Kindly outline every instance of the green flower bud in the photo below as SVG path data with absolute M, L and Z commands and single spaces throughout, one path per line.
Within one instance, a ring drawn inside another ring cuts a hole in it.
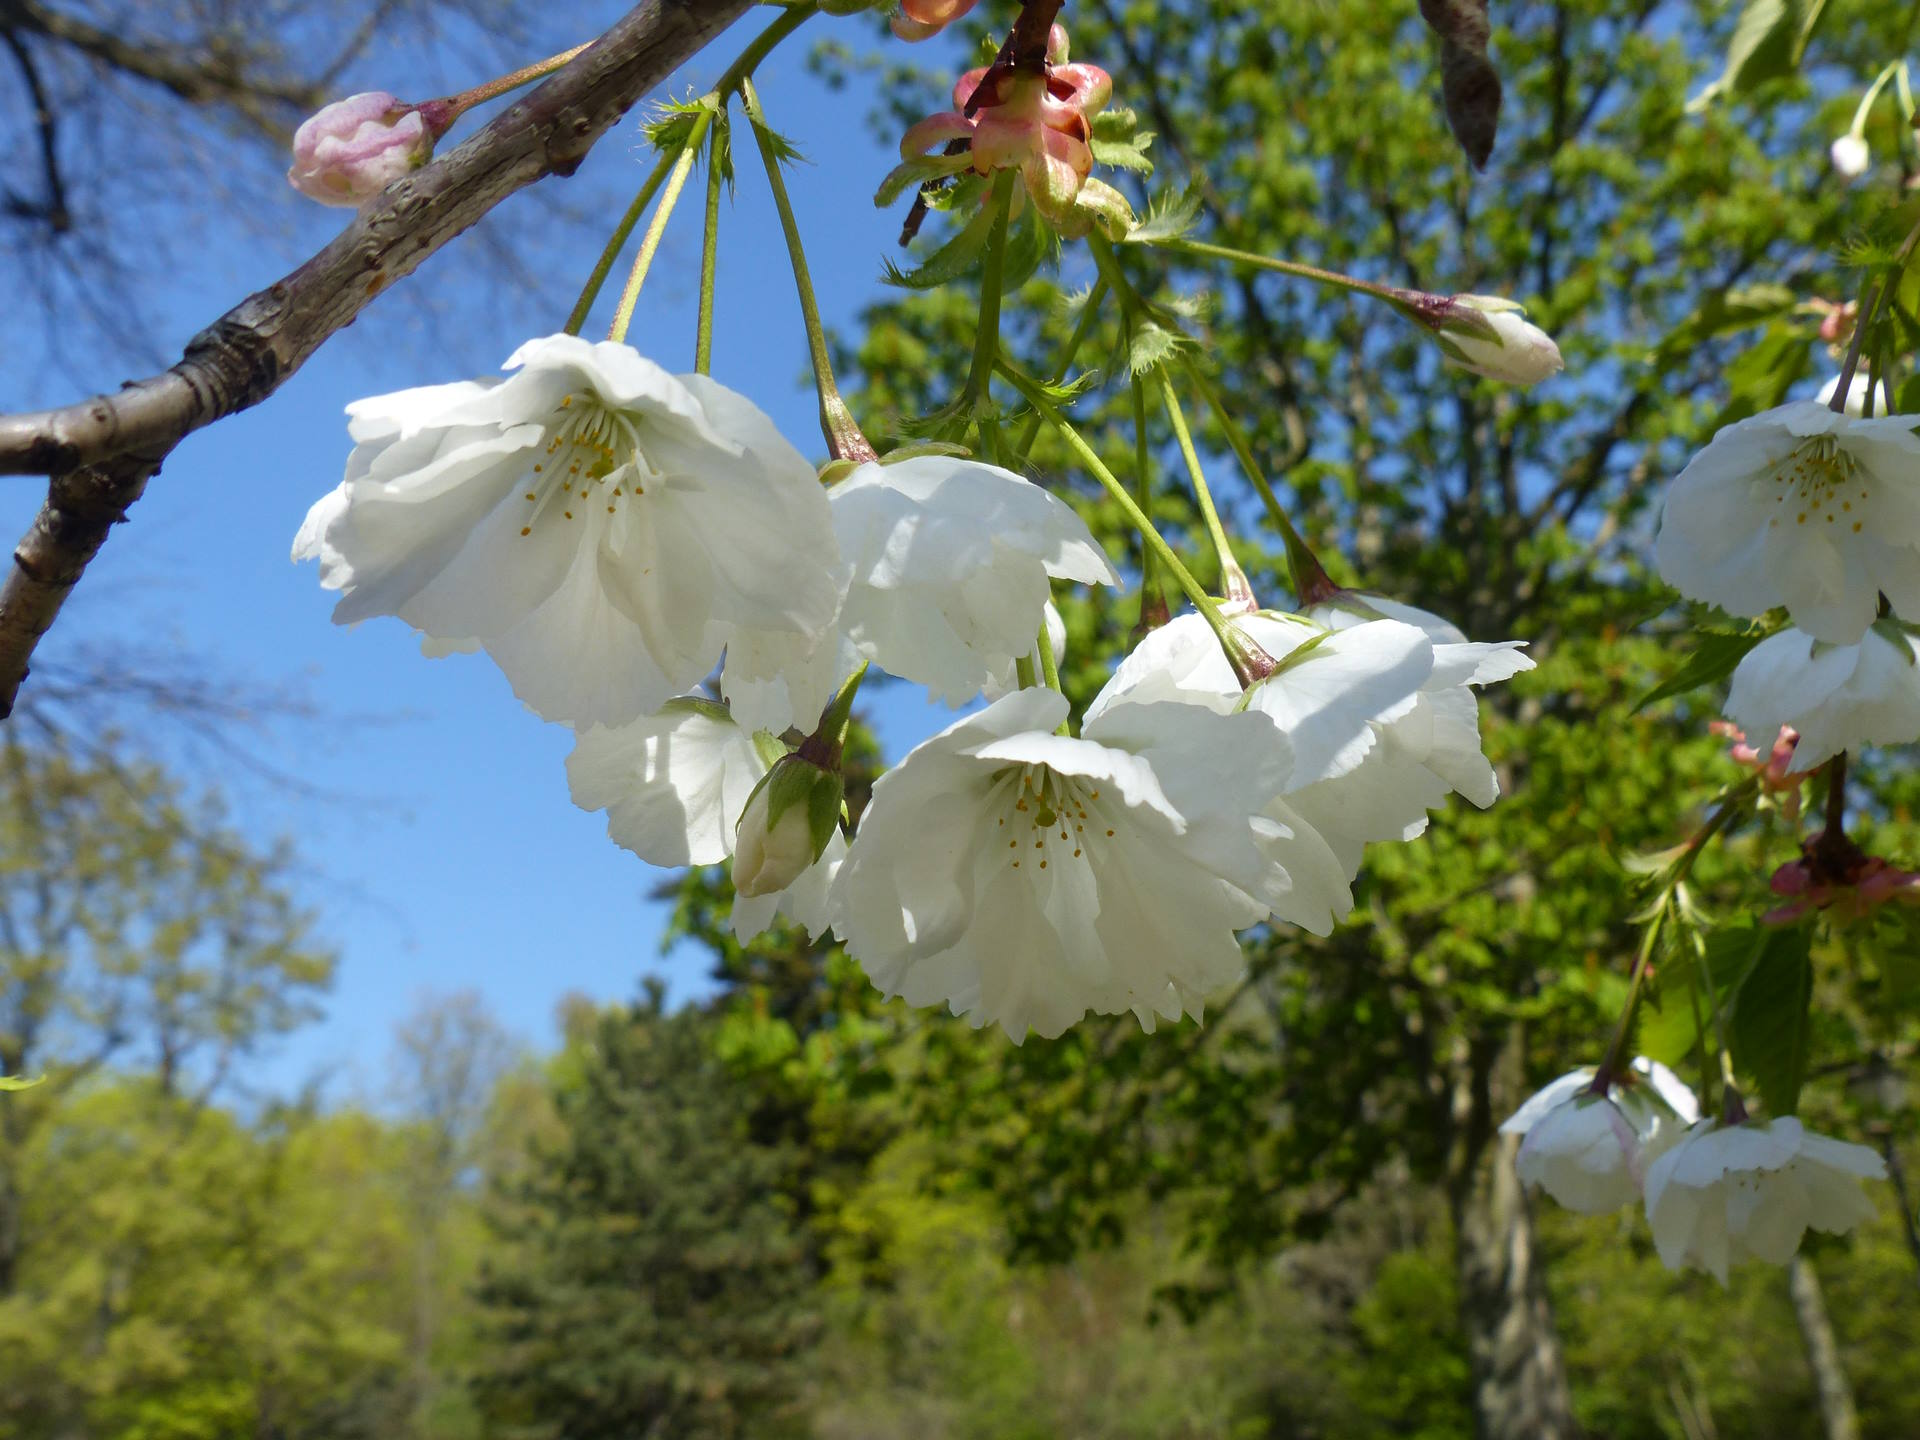
M 845 784 L 838 768 L 826 768 L 794 752 L 778 759 L 750 795 L 737 826 L 732 878 L 738 894 L 757 897 L 785 889 L 821 856 L 840 820 Z

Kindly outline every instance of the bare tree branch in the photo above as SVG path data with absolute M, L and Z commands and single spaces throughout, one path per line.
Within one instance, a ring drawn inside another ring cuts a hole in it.
M 72 225 L 60 163 L 56 113 L 33 57 L 23 40 L 10 29 L 0 36 L 19 67 L 32 103 L 36 130 L 39 140 L 46 193 L 45 201 L 39 202 L 7 192 L 6 199 L 8 209 L 19 218 L 44 220 L 54 234 L 64 234 Z
M 0 473 L 49 476 L 49 499 L 14 553 L 14 567 L 0 586 L 0 716 L 9 715 L 35 646 L 106 537 L 179 441 L 202 426 L 262 402 L 377 295 L 509 196 L 545 176 L 571 174 L 602 135 L 643 95 L 749 8 L 752 0 L 646 0 L 555 76 L 458 147 L 388 189 L 323 250 L 275 285 L 248 298 L 187 343 L 182 361 L 113 395 L 56 410 L 0 418 Z

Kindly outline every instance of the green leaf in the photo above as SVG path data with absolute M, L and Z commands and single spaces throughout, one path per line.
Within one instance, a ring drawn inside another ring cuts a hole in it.
M 703 115 L 711 117 L 716 114 L 715 106 L 708 98 L 684 102 L 672 101 L 662 105 L 658 114 L 642 123 L 642 132 L 657 151 L 679 150 L 687 144 L 695 125 Z
M 1189 191 L 1176 196 L 1163 195 L 1151 201 L 1146 216 L 1128 232 L 1125 243 L 1152 244 L 1177 238 L 1195 227 L 1201 211 L 1200 197 Z
M 1192 341 L 1186 335 L 1149 319 L 1143 319 L 1134 326 L 1129 339 L 1127 360 L 1130 372 L 1135 377 L 1143 376 L 1166 362 Z
M 1747 0 L 1730 41 L 1722 74 L 1686 106 L 1689 113 L 1700 113 L 1718 97 L 1737 95 L 1768 79 L 1794 71 L 1803 18 L 1798 5 L 1785 0 Z
M 875 208 L 885 208 L 893 204 L 910 188 L 917 188 L 931 181 L 943 180 L 968 167 L 971 162 L 969 157 L 936 155 L 908 160 L 895 167 L 883 180 L 874 197 Z
M 1785 285 L 1768 282 L 1719 292 L 1708 296 L 1698 308 L 1662 339 L 1651 358 L 1657 363 L 1668 362 L 1681 358 L 1709 339 L 1746 328 L 1773 318 L 1791 309 L 1797 300 L 1794 291 Z
M 21 1091 L 37 1086 L 43 1082 L 44 1076 L 31 1078 L 21 1077 L 12 1077 L 0 1075 L 0 1092 Z
M 903 288 L 928 290 L 937 288 L 958 278 L 969 270 L 984 251 L 995 219 L 995 212 L 990 208 L 983 208 L 920 265 L 909 271 L 902 271 L 890 261 L 885 262 L 885 283 Z
M 1639 1019 L 1639 1051 L 1652 1059 L 1674 1066 L 1682 1065 L 1696 1049 L 1704 1032 L 1708 1045 L 1713 1045 L 1710 998 L 1700 990 L 1698 962 L 1689 949 L 1669 947 Z M 1749 923 L 1718 928 L 1704 936 L 1705 960 L 1723 1015 L 1736 1004 L 1738 995 L 1759 960 L 1763 944 L 1772 933 Z M 1693 945 L 1690 936 L 1677 942 L 1682 948 Z
M 1003 260 L 1002 293 L 1010 294 L 1034 275 L 1042 263 L 1057 251 L 1057 237 L 1051 228 L 1041 223 L 1035 207 L 1029 206 L 1011 227 Z
M 1116 107 L 1101 112 L 1093 118 L 1090 141 L 1091 156 L 1100 164 L 1147 174 L 1155 168 L 1146 153 L 1155 138 L 1154 132 L 1140 130 L 1137 113 L 1127 107 Z
M 1740 988 L 1729 1037 L 1737 1066 L 1755 1078 L 1769 1112 L 1776 1117 L 1794 1114 L 1807 1067 L 1812 994 L 1811 929 L 1805 926 L 1785 929 L 1760 929 L 1753 965 Z
M 1698 645 L 1675 672 L 1640 698 L 1633 707 L 1636 714 L 1655 704 L 1717 682 L 1732 674 L 1742 659 L 1767 636 L 1765 630 L 1733 635 L 1713 633 L 1702 636 Z

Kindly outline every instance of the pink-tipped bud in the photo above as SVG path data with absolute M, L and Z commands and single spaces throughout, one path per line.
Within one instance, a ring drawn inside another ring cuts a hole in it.
M 425 164 L 432 157 L 435 138 L 419 108 L 406 105 L 387 92 L 366 92 L 329 104 L 300 125 L 293 140 L 293 162 L 287 180 L 297 191 L 325 205 L 359 207 L 382 192 L 390 183 Z
M 1730 741 L 1727 755 L 1738 764 L 1758 772 L 1764 788 L 1771 792 L 1780 793 L 1798 791 L 1807 777 L 1804 773 L 1793 773 L 1789 770 L 1800 736 L 1791 726 L 1782 726 L 1769 752 L 1764 755 L 1753 746 L 1739 727 L 1727 721 L 1713 721 L 1707 726 L 1710 732 Z
M 891 27 L 897 38 L 912 42 L 926 39 L 937 34 L 947 25 L 963 17 L 974 7 L 978 0 L 902 0 L 901 13 L 892 22 Z

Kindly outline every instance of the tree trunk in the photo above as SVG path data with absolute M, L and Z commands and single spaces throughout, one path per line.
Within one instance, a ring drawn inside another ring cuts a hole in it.
M 1822 1290 L 1813 1267 L 1802 1255 L 1795 1255 L 1788 1265 L 1789 1288 L 1797 1320 L 1816 1385 L 1825 1440 L 1859 1440 L 1860 1430 L 1850 1384 L 1842 1365 L 1837 1340 L 1824 1303 Z
M 1518 1072 L 1521 1036 L 1517 1028 L 1500 1044 L 1476 1043 L 1457 1076 L 1454 1097 L 1454 1136 L 1449 1179 L 1461 1321 L 1469 1344 L 1478 1440 L 1572 1440 L 1577 1435 L 1564 1363 L 1538 1256 L 1531 1214 L 1513 1164 L 1517 1141 L 1495 1134 L 1490 1089 L 1493 1070 Z

